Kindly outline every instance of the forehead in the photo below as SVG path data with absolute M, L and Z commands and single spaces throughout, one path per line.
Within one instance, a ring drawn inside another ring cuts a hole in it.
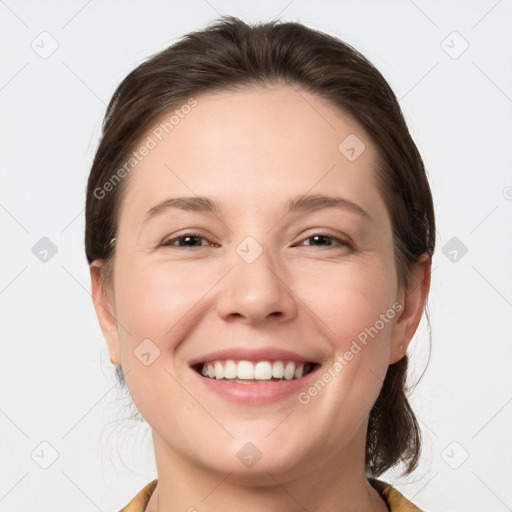
M 209 195 L 218 197 L 222 200 L 242 202 L 246 205 L 262 206 L 262 198 L 272 199 L 280 191 L 287 196 L 312 192 L 321 193 L 337 191 L 363 199 L 369 205 L 379 199 L 374 177 L 377 155 L 375 147 L 358 123 L 318 95 L 290 86 L 242 88 L 236 91 L 211 92 L 195 97 L 191 107 L 174 109 L 160 118 L 144 138 L 152 147 L 130 173 L 125 202 L 128 208 L 144 208 L 165 195 Z

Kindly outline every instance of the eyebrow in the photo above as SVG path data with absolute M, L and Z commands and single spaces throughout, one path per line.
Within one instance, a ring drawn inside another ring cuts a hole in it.
M 285 214 L 289 213 L 309 211 L 315 211 L 327 208 L 338 208 L 351 211 L 362 216 L 367 220 L 371 220 L 370 215 L 359 205 L 345 198 L 334 196 L 316 195 L 299 195 L 287 201 Z M 163 212 L 174 208 L 189 211 L 209 213 L 216 215 L 220 215 L 222 210 L 219 204 L 210 198 L 202 196 L 197 196 L 193 197 L 181 197 L 169 198 L 154 206 L 147 211 L 143 223 Z

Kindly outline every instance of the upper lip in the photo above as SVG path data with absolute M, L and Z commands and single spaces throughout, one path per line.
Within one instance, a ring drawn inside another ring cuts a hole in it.
M 272 347 L 260 348 L 234 347 L 208 353 L 193 359 L 189 363 L 190 367 L 200 363 L 206 363 L 219 360 L 244 360 L 256 362 L 257 361 L 293 361 L 301 363 L 315 363 L 315 359 L 306 357 L 291 351 Z

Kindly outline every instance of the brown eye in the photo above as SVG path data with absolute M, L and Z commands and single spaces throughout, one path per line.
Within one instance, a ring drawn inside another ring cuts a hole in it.
M 316 233 L 304 239 L 304 241 L 313 239 L 314 243 L 304 244 L 311 246 L 324 247 L 343 246 L 351 248 L 353 247 L 351 243 L 347 241 L 337 237 L 331 235 L 327 233 Z
M 172 238 L 164 240 L 161 244 L 161 246 L 166 247 L 177 247 L 192 248 L 208 246 L 214 246 L 214 244 L 210 243 L 207 239 L 200 235 L 195 233 L 185 233 L 185 234 Z M 201 244 L 201 240 L 207 242 L 206 244 Z

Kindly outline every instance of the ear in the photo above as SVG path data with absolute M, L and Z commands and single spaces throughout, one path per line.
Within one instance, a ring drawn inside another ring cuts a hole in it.
M 420 322 L 423 312 L 425 303 L 430 286 L 431 274 L 431 257 L 424 253 L 413 267 L 411 281 L 407 287 L 399 292 L 397 300 L 403 307 L 393 326 L 390 353 L 390 358 L 389 365 L 398 361 L 404 356 Z
M 104 291 L 100 281 L 100 271 L 102 262 L 95 260 L 89 265 L 91 280 L 91 286 L 93 302 L 102 332 L 106 342 L 111 362 L 117 365 L 121 365 L 119 337 L 115 312 L 113 297 L 111 297 Z

